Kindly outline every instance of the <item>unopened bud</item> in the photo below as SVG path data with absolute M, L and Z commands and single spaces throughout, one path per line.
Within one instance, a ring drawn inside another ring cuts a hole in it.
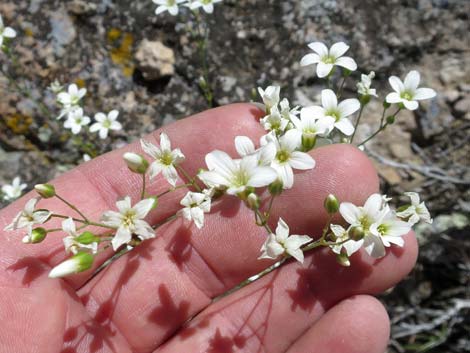
M 254 193 L 250 193 L 247 198 L 246 202 L 249 208 L 254 210 L 259 209 L 260 205 L 259 197 Z
M 94 258 L 91 254 L 84 252 L 80 252 L 67 260 L 61 263 L 52 269 L 49 274 L 49 278 L 57 278 L 85 271 L 91 268 L 93 263 Z
M 31 243 L 35 244 L 38 243 L 42 242 L 46 237 L 47 235 L 47 230 L 41 227 L 40 227 L 32 230 L 31 235 Z
M 275 196 L 281 194 L 283 190 L 283 182 L 279 179 L 276 180 L 270 184 L 269 183 L 268 189 L 271 195 Z
M 39 195 L 44 198 L 51 198 L 55 196 L 56 195 L 55 188 L 53 185 L 49 184 L 36 184 L 34 188 Z
M 129 152 L 128 152 L 123 155 L 123 157 L 129 169 L 134 172 L 140 174 L 145 174 L 148 168 L 149 164 L 147 160 L 142 156 L 138 154 Z
M 303 150 L 307 152 L 314 148 L 317 139 L 316 135 L 312 134 L 303 134 L 302 137 L 302 144 Z
M 365 235 L 365 234 L 364 230 L 362 226 L 353 226 L 348 232 L 349 237 L 353 240 L 357 241 L 363 239 Z
M 360 102 L 362 106 L 366 106 L 370 101 L 371 100 L 371 96 L 367 94 L 368 95 L 361 95 L 360 100 Z
M 324 207 L 329 214 L 333 214 L 338 212 L 339 208 L 339 202 L 335 195 L 331 194 L 330 194 L 325 198 L 324 203 Z
M 387 124 L 393 124 L 395 121 L 395 116 L 391 115 L 392 116 L 388 116 L 386 119 Z
M 100 242 L 100 238 L 91 232 L 87 231 L 85 231 L 77 237 L 75 239 L 78 243 L 86 245 L 88 245 L 96 242 Z
M 341 265 L 341 266 L 348 267 L 350 266 L 350 262 L 349 258 L 347 254 L 342 252 L 341 254 L 338 254 L 337 253 L 336 258 L 337 263 Z

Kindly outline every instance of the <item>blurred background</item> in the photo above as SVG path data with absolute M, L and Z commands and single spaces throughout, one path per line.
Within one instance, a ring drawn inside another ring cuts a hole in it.
M 381 297 L 391 317 L 393 333 L 388 352 L 470 352 L 470 47 L 470 0 L 226 0 L 215 6 L 215 14 L 202 16 L 207 23 L 209 84 L 214 94 L 213 106 L 242 101 L 259 100 L 254 91 L 255 87 L 277 84 L 283 88 L 280 95 L 301 106 L 316 104 L 324 82 L 315 77 L 313 67 L 300 68 L 300 58 L 309 52 L 307 43 L 321 40 L 329 46 L 340 40 L 352 46 L 347 55 L 354 57 L 359 67 L 353 79 L 347 81 L 344 96 L 355 96 L 358 73 L 376 72 L 375 86 L 381 100 L 373 100 L 366 109 L 358 141 L 368 136 L 378 124 L 385 95 L 391 90 L 386 79 L 393 74 L 402 77 L 412 69 L 420 71 L 423 86 L 435 89 L 439 95 L 414 112 L 401 112 L 397 122 L 367 146 L 367 151 L 376 164 L 382 181 L 382 190 L 392 197 L 406 191 L 418 191 L 426 202 L 435 220 L 432 226 L 418 228 L 421 251 L 416 268 L 404 281 Z M 15 87 L 0 73 L 0 185 L 9 183 L 17 176 L 31 188 L 34 184 L 47 181 L 82 162 L 84 153 L 92 157 L 129 142 L 163 125 L 209 108 L 199 83 L 202 67 L 194 34 L 197 25 L 186 11 L 175 18 L 169 14 L 153 15 L 156 7 L 150 0 L 59 1 L 55 0 L 7 0 L 0 3 L 0 12 L 6 25 L 15 28 L 18 34 L 12 44 L 17 60 L 13 63 L 5 54 L 0 54 L 0 64 L 19 84 Z M 55 79 L 64 85 L 74 83 L 89 90 L 83 101 L 85 113 L 90 116 L 101 111 L 119 110 L 123 129 L 102 141 L 91 135 L 72 136 L 56 118 L 60 111 L 53 93 L 47 88 Z

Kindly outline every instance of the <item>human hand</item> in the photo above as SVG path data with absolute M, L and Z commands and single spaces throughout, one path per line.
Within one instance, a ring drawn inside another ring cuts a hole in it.
M 33 246 L 21 244 L 22 232 L 2 232 L 0 239 L 0 321 L 0 352 L 59 352 L 63 353 L 100 352 L 218 353 L 255 352 L 281 353 L 338 352 L 384 352 L 388 338 L 389 323 L 385 310 L 371 295 L 391 287 L 410 271 L 416 259 L 417 247 L 413 234 L 405 236 L 405 247 L 389 249 L 386 257 L 376 261 L 360 251 L 351 257 L 351 268 L 340 267 L 326 250 L 307 253 L 304 264 L 290 262 L 259 280 L 214 302 L 213 299 L 271 264 L 268 260 L 256 260 L 266 235 L 254 224 L 252 213 L 236 198 L 224 198 L 207 216 L 204 229 L 200 231 L 178 219 L 159 228 L 156 239 L 144 242 L 134 250 L 118 259 L 90 280 L 91 271 L 60 280 L 47 278 L 50 268 L 64 260 L 63 244 L 59 234 L 50 234 L 43 243 Z M 296 234 L 319 234 L 328 216 L 322 206 L 324 197 L 332 192 L 341 200 L 360 204 L 378 189 L 378 179 L 372 165 L 360 151 L 348 145 L 334 145 L 315 149 L 312 153 L 317 163 L 315 169 L 299 174 L 293 189 L 279 197 L 273 211 L 273 221 L 281 214 Z M 261 113 L 254 105 L 238 104 L 211 110 L 168 126 L 163 129 L 186 154 L 185 169 L 194 174 L 203 163 L 205 153 L 218 148 L 234 154 L 233 137 L 244 134 L 256 140 L 263 132 L 257 121 Z M 122 154 L 126 151 L 141 151 L 137 143 L 105 155 L 75 169 L 52 182 L 62 194 L 95 219 L 105 210 L 113 209 L 115 200 L 125 195 L 138 199 L 141 179 L 123 167 Z M 182 189 L 168 195 L 164 203 L 149 218 L 149 223 L 158 223 L 180 208 L 179 201 L 186 192 Z M 0 211 L 0 230 L 9 224 L 31 194 Z M 148 191 L 156 195 L 168 187 L 158 176 L 150 183 Z M 42 200 L 47 208 L 61 212 L 69 209 L 55 200 Z M 104 252 L 95 260 L 95 268 L 112 254 Z

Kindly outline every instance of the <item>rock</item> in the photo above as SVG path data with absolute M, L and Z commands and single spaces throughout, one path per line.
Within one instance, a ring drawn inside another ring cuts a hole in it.
M 454 105 L 454 109 L 455 111 L 459 116 L 464 115 L 470 113 L 470 96 L 467 96 L 460 100 Z
M 172 49 L 167 47 L 159 41 L 151 41 L 144 39 L 140 44 L 135 55 L 135 58 L 137 62 L 137 66 L 141 71 L 145 80 L 156 80 L 165 76 L 172 76 L 174 72 L 175 57 Z
M 95 13 L 97 9 L 97 5 L 90 2 L 79 0 L 73 0 L 73 1 L 67 4 L 67 8 L 70 13 L 76 15 L 91 15 Z
M 462 67 L 464 67 L 463 63 L 459 60 L 455 58 L 452 58 L 444 61 L 444 65 L 441 69 L 439 75 L 440 78 L 443 83 L 449 85 L 458 83 L 464 80 L 466 74 Z

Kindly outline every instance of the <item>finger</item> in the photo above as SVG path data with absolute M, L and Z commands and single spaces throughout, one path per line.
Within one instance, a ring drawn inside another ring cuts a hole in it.
M 142 153 L 139 142 L 137 142 L 122 149 L 108 153 L 78 167 L 52 181 L 58 193 L 82 210 L 89 219 L 98 219 L 105 210 L 114 209 L 116 200 L 129 194 L 135 202 L 140 195 L 142 182 L 141 177 L 128 171 L 121 157 L 127 150 Z M 241 133 L 252 134 L 258 132 L 254 127 L 261 111 L 252 104 L 236 104 L 204 112 L 166 127 L 165 130 L 170 137 L 187 155 L 184 167 L 194 175 L 199 167 L 204 166 L 204 157 L 207 152 L 215 148 L 234 150 L 232 136 Z M 5 261 L 0 262 L 1 269 L 8 269 L 12 272 L 25 269 L 27 265 L 23 259 L 37 259 L 50 267 L 55 266 L 66 258 L 62 240 L 63 234 L 57 233 L 49 234 L 46 240 L 39 244 L 21 244 L 24 234 L 21 230 L 14 232 L 2 232 L 0 239 L 0 250 Z M 158 209 L 149 215 L 150 222 L 156 223 L 167 217 L 181 208 L 179 202 L 186 191 L 180 190 L 165 197 Z M 38 195 L 32 191 L 16 202 L 11 204 L 0 212 L 0 232 L 24 206 L 27 200 Z M 58 199 L 41 200 L 40 207 L 49 209 L 60 214 L 78 216 Z M 159 175 L 148 184 L 148 192 L 155 195 L 167 190 L 170 185 Z M 92 271 L 65 279 L 75 287 L 79 287 L 86 281 Z M 107 251 L 95 260 L 94 269 L 110 256 L 111 251 Z M 61 227 L 61 220 L 54 220 L 47 223 L 47 228 Z M 161 130 L 145 138 L 154 143 Z
M 166 339 L 186 321 L 210 303 L 211 299 L 268 266 L 269 262 L 257 260 L 261 246 L 266 237 L 263 230 L 255 225 L 252 212 L 233 198 L 226 197 L 207 217 L 205 226 L 201 231 L 183 224 L 181 220 L 172 224 L 161 230 L 157 239 L 141 246 L 133 255 L 121 258 L 81 290 L 80 294 L 99 321 L 112 321 L 126 337 L 136 352 L 147 352 Z M 377 189 L 377 178 L 374 170 L 367 158 L 357 149 L 343 145 L 319 148 L 312 154 L 317 161 L 317 168 L 297 175 L 295 187 L 276 201 L 273 217 L 274 223 L 280 214 L 297 234 L 318 234 L 327 217 L 322 205 L 324 197 L 331 192 L 336 192 L 340 199 L 360 203 Z M 252 129 L 259 129 L 255 121 Z M 263 130 L 257 130 L 260 135 Z
M 390 331 L 388 315 L 383 306 L 375 297 L 361 295 L 346 299 L 341 302 L 332 308 L 290 346 L 286 353 L 312 353 L 316 352 L 329 353 L 382 353 L 386 351 Z
M 392 250 L 382 260 L 373 260 L 362 251 L 352 255 L 350 268 L 344 268 L 337 264 L 334 257 L 325 250 L 314 252 L 306 257 L 304 265 L 292 262 L 244 288 L 224 298 L 210 306 L 189 323 L 187 327 L 169 341 L 158 353 L 170 353 L 183 352 L 190 348 L 192 353 L 218 352 L 217 347 L 221 345 L 228 347 L 237 347 L 245 352 L 253 352 L 264 351 L 272 353 L 284 352 L 292 342 L 322 317 L 325 312 L 343 299 L 359 294 L 375 294 L 392 286 L 411 270 L 416 260 L 417 252 L 417 243 L 412 233 L 405 237 L 405 247 Z

